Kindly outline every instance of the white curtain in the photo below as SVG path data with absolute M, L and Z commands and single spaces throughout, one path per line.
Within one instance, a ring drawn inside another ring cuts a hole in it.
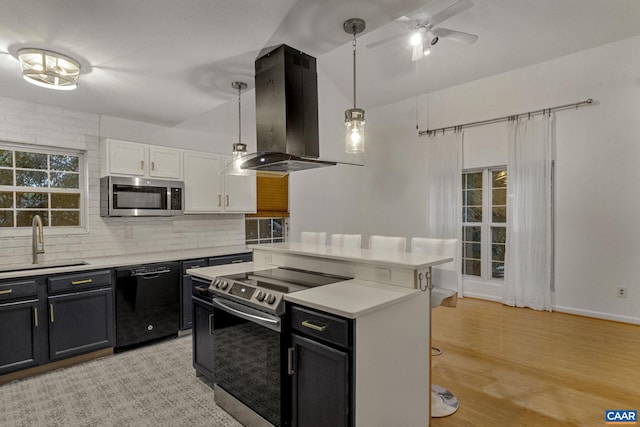
M 461 131 L 432 137 L 427 140 L 427 157 L 426 161 L 427 175 L 427 236 L 433 238 L 456 238 L 461 242 L 462 232 L 461 212 L 462 206 L 461 194 L 462 178 L 462 150 L 463 134 Z M 456 259 L 455 269 L 458 273 L 458 296 L 463 297 L 460 260 L 459 255 Z
M 552 164 L 555 150 L 553 129 L 554 117 L 545 116 L 541 118 L 516 120 L 509 123 L 508 180 L 507 231 L 503 301 L 506 305 L 551 311 L 552 260 Z

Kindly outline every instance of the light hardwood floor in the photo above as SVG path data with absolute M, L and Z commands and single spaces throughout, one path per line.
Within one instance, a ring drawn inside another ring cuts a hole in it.
M 432 419 L 431 427 L 493 426 L 605 426 L 604 414 L 607 409 L 640 409 L 640 326 L 559 313 L 540 312 L 528 309 L 508 307 L 498 303 L 468 298 L 460 299 L 456 308 L 438 307 L 432 311 L 432 344 L 443 349 L 443 355 L 432 357 L 432 382 L 451 390 L 461 403 L 458 411 L 449 417 Z

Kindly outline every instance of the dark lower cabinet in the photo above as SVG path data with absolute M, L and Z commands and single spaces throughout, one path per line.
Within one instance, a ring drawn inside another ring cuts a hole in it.
M 349 353 L 328 346 L 293 333 L 291 342 L 293 347 L 294 363 L 292 381 L 292 426 L 305 427 L 322 427 L 326 426 L 339 427 L 349 426 Z
M 346 427 L 354 425 L 353 396 L 353 321 L 316 310 L 288 304 L 287 314 L 290 333 L 289 350 L 291 357 L 290 375 L 291 397 L 291 425 L 299 427 Z
M 197 373 L 203 375 L 210 380 L 214 382 L 214 348 L 213 325 L 213 318 L 214 314 L 212 305 L 194 298 L 193 301 L 193 327 L 192 331 L 193 337 L 193 365 Z
M 56 360 L 93 351 L 114 345 L 113 292 L 112 288 L 100 288 L 89 290 L 52 296 L 48 297 L 49 323 L 49 360 Z
M 24 300 L 26 301 L 11 302 L 0 304 L 0 374 L 30 367 L 39 364 L 41 359 L 40 338 L 41 331 L 44 326 L 41 322 L 47 320 L 40 318 L 37 299 Z
M 186 260 L 182 261 L 182 268 L 180 300 L 181 308 L 180 330 L 192 329 L 193 325 L 193 312 L 191 298 L 193 291 L 193 284 L 192 277 L 185 272 L 189 269 L 198 268 L 209 266 L 213 266 L 245 262 L 250 262 L 252 259 L 252 253 L 238 253 L 240 254 L 227 255 L 215 257 Z

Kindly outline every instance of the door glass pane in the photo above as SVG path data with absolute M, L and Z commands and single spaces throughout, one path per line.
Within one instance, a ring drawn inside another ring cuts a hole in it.
M 505 245 L 501 244 L 492 244 L 492 260 L 497 261 L 504 261 L 505 255 Z
M 464 241 L 473 242 L 481 242 L 481 227 L 477 226 L 465 226 L 464 229 L 463 239 Z
M 465 207 L 463 211 L 463 222 L 482 222 L 482 207 Z
M 506 211 L 506 207 L 493 207 L 492 210 L 492 222 L 501 223 L 506 223 L 507 212 Z
M 499 171 L 493 171 L 492 174 L 492 187 L 495 188 L 506 188 L 507 186 L 507 174 L 506 170 L 501 170 Z
M 463 263 L 463 274 L 467 275 L 480 276 L 481 274 L 481 265 L 480 261 L 476 260 L 465 260 Z
M 506 206 L 506 189 L 493 189 L 492 194 L 492 204 L 495 205 L 501 205 Z
M 464 246 L 464 251 L 463 256 L 466 258 L 471 258 L 480 259 L 481 255 L 481 244 L 479 243 L 465 243 Z
M 464 188 L 467 189 L 482 189 L 482 172 L 475 172 L 473 173 L 468 173 L 464 174 L 465 179 L 463 180 Z
M 16 151 L 16 168 L 37 169 L 47 169 L 47 154 Z
M 493 262 L 492 265 L 492 278 L 504 278 L 504 262 Z
M 42 171 L 32 171 L 16 170 L 16 186 L 35 187 L 48 187 L 48 176 L 47 172 Z
M 492 227 L 492 242 L 497 243 L 502 243 L 502 244 L 506 243 L 506 227 Z
M 464 204 L 468 205 L 481 206 L 482 204 L 482 190 L 465 190 L 464 193 L 466 197 L 465 196 Z

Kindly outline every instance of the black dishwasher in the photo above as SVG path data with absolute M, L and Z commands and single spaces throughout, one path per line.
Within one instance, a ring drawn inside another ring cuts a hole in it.
M 116 350 L 119 351 L 151 341 L 170 336 L 177 336 L 179 328 L 179 317 L 180 313 L 179 302 L 180 262 L 168 262 L 167 263 L 151 264 L 116 268 Z

